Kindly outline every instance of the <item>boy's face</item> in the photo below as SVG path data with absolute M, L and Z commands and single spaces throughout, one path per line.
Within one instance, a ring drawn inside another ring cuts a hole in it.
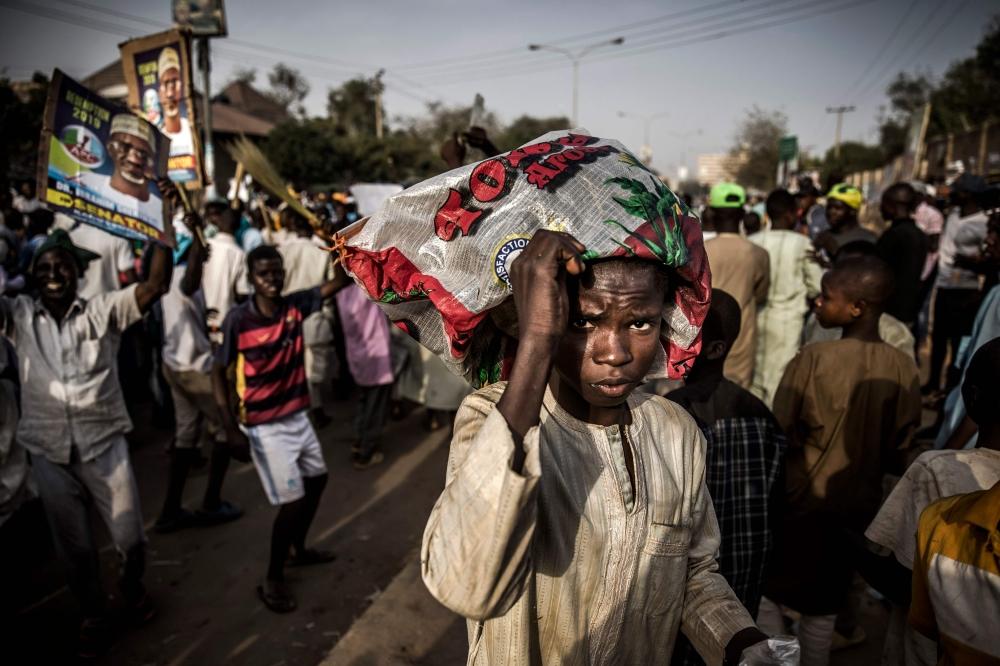
M 265 258 L 254 261 L 251 271 L 251 279 L 255 293 L 270 299 L 275 299 L 279 297 L 284 285 L 285 274 L 282 261 L 276 258 Z
M 657 275 L 655 266 L 636 263 L 611 262 L 596 264 L 579 282 L 579 289 L 571 289 L 569 297 L 570 313 L 569 325 L 557 351 L 555 366 L 563 382 L 575 391 L 589 405 L 600 408 L 616 407 L 624 403 L 628 395 L 644 380 L 659 349 L 665 281 Z
M 838 280 L 838 275 L 836 271 L 830 271 L 823 276 L 821 286 L 821 295 L 815 299 L 817 321 L 825 328 L 842 327 L 850 323 L 861 314 L 860 309 L 857 304 L 842 287 Z

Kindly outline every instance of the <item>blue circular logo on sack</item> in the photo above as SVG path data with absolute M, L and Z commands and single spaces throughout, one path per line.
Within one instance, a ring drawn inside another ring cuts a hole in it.
M 530 238 L 526 236 L 513 236 L 504 240 L 497 250 L 494 254 L 493 267 L 495 275 L 499 282 L 506 284 L 508 288 L 512 288 L 509 277 L 509 268 L 512 262 L 520 253 L 528 243 Z

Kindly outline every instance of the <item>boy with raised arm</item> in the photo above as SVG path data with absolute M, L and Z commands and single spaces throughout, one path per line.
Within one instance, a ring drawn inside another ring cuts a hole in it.
M 665 302 L 676 288 L 674 264 L 634 258 L 612 258 L 584 264 L 582 244 L 566 233 L 539 229 L 511 266 L 510 277 L 518 316 L 519 344 L 508 382 L 493 383 L 465 399 L 456 419 L 445 487 L 427 523 L 421 553 L 423 580 L 437 600 L 469 620 L 469 664 L 617 663 L 646 664 L 668 660 L 679 628 L 709 663 L 736 663 L 746 647 L 769 654 L 760 632 L 716 568 L 719 529 L 705 485 L 705 441 L 694 420 L 676 405 L 659 397 L 635 391 L 662 352 L 660 340 Z
M 333 553 L 305 547 L 305 539 L 317 510 L 328 476 L 320 444 L 306 413 L 310 403 L 304 364 L 303 321 L 342 286 L 343 280 L 333 279 L 318 287 L 282 295 L 285 277 L 282 255 L 272 246 L 260 245 L 247 255 L 247 269 L 255 294 L 231 310 L 222 325 L 223 343 L 216 355 L 212 372 L 213 392 L 233 455 L 244 462 L 252 459 L 270 504 L 280 507 L 272 528 L 269 564 L 265 578 L 257 590 L 259 598 L 272 612 L 283 613 L 294 611 L 298 604 L 284 580 L 284 569 L 290 553 L 292 565 L 312 565 L 333 561 Z

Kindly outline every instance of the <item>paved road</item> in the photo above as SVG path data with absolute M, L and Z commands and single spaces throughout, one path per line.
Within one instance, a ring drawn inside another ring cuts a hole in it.
M 349 465 L 351 403 L 335 403 L 334 423 L 319 432 L 331 475 L 312 533 L 313 541 L 338 553 L 338 560 L 326 566 L 294 570 L 289 577 L 298 595 L 299 611 L 278 617 L 259 604 L 254 589 L 266 566 L 268 542 L 274 511 L 267 503 L 252 466 L 233 463 L 223 496 L 247 509 L 244 518 L 228 525 L 164 535 L 151 534 L 146 582 L 160 612 L 150 624 L 126 633 L 99 663 L 129 666 L 232 663 L 257 666 L 316 665 L 401 570 L 418 546 L 427 516 L 443 485 L 447 455 L 446 432 L 425 433 L 419 412 L 389 426 L 384 439 L 387 461 L 378 467 L 357 473 Z M 2 608 L 14 615 L 2 623 L 6 656 L 15 655 L 14 663 L 71 663 L 76 608 L 55 566 L 43 532 L 37 529 L 42 516 L 29 511 L 17 532 L 30 537 L 19 541 L 23 548 L 9 549 L 6 543 L 0 582 L 4 590 Z M 163 448 L 170 435 L 145 426 L 149 419 L 139 419 L 132 450 L 146 518 L 151 525 L 162 499 L 168 460 Z M 196 507 L 206 480 L 203 473 L 189 480 L 185 504 Z M 105 581 L 114 581 L 115 554 L 104 549 Z

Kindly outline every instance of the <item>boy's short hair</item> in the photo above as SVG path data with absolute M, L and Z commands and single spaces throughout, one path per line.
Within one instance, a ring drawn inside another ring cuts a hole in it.
M 828 274 L 846 294 L 875 306 L 881 313 L 885 303 L 895 290 L 895 278 L 888 264 L 876 256 L 850 256 L 839 260 Z
M 277 248 L 270 245 L 262 244 L 251 250 L 246 259 L 248 271 L 251 275 L 254 271 L 254 264 L 258 261 L 276 259 L 283 263 L 283 258 Z
M 962 386 L 962 395 L 969 417 L 980 427 L 988 423 L 993 423 L 1000 419 L 996 407 L 1000 402 L 1000 384 L 995 379 L 1000 372 L 1000 337 L 986 343 L 975 352 L 968 366 Z
M 868 256 L 877 257 L 878 255 L 876 244 L 866 240 L 854 240 L 842 245 L 836 250 L 834 258 L 834 264 L 849 258 Z
M 780 218 L 789 212 L 793 212 L 797 211 L 797 203 L 795 198 L 791 193 L 784 189 L 779 188 L 771 192 L 768 196 L 765 202 L 765 207 L 767 214 L 772 220 Z
M 739 334 L 742 315 L 739 305 L 735 298 L 727 292 L 717 288 L 713 288 L 711 305 L 702 326 L 702 342 L 703 346 L 710 342 L 723 341 L 726 345 L 727 355 Z

